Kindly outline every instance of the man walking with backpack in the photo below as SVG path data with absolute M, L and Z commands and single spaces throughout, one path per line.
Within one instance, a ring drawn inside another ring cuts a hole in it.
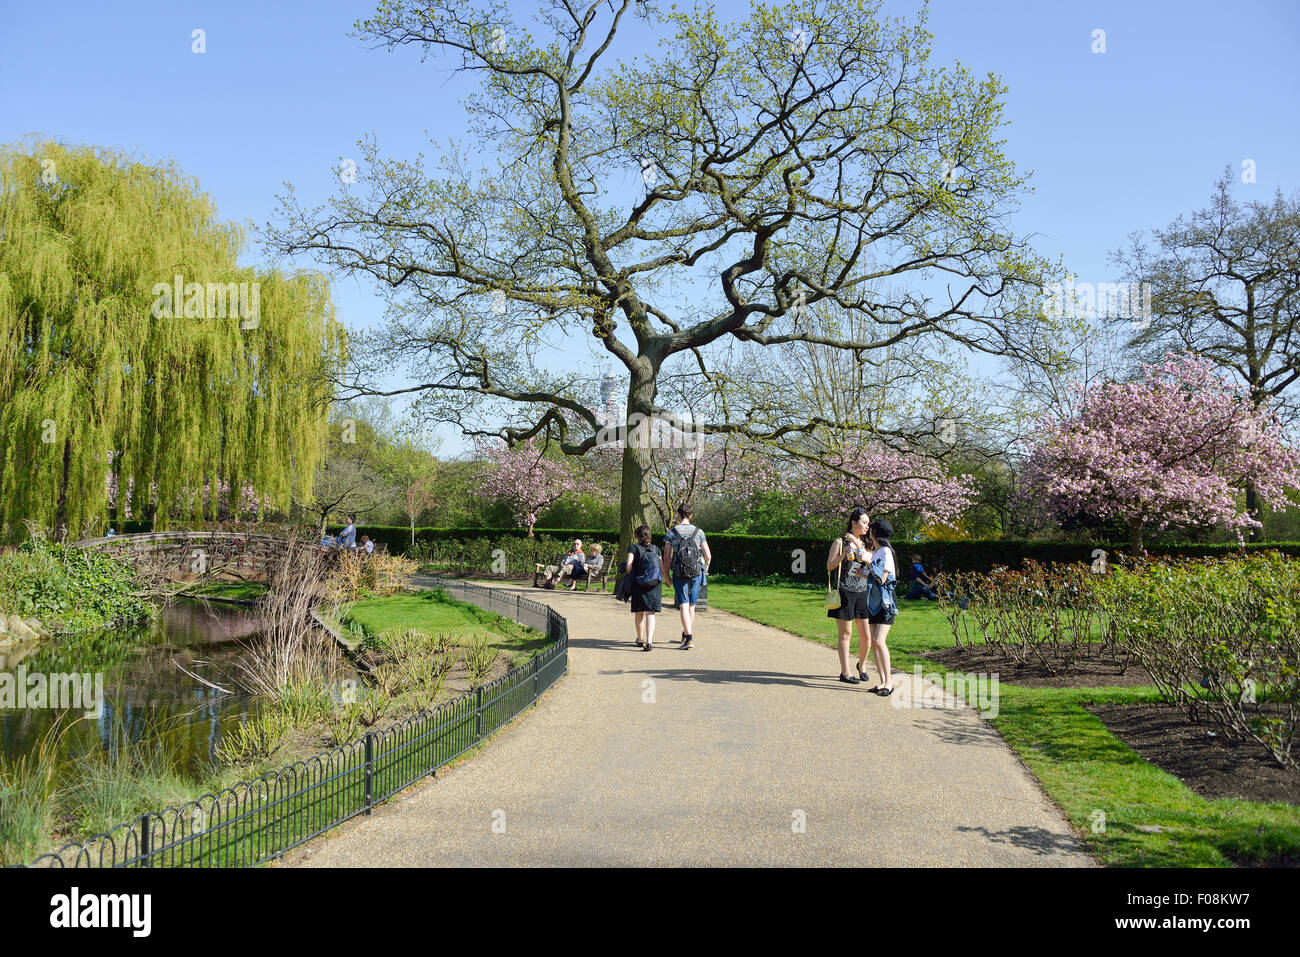
M 711 552 L 703 531 L 692 524 L 693 513 L 689 504 L 682 504 L 677 508 L 678 523 L 665 534 L 664 571 L 665 577 L 671 571 L 676 603 L 681 618 L 682 630 L 681 649 L 686 650 L 693 648 L 693 628 L 696 604 L 704 581 L 707 566 L 711 561 Z

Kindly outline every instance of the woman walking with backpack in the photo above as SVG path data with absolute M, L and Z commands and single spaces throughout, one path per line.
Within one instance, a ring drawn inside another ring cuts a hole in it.
M 897 563 L 890 541 L 893 532 L 892 525 L 882 518 L 869 524 L 868 533 L 872 550 L 869 578 L 870 583 L 867 595 L 869 642 L 860 642 L 858 671 L 865 679 L 864 666 L 869 646 L 879 673 L 878 687 L 870 690 L 881 696 L 889 696 L 893 692 L 891 660 L 886 638 L 897 612 L 895 589 L 897 580 Z
M 680 504 L 677 510 L 678 524 L 666 532 L 664 555 L 665 573 L 670 568 L 675 597 L 675 602 L 680 614 L 682 629 L 681 649 L 686 650 L 693 648 L 693 629 L 695 609 L 704 580 L 706 567 L 711 561 L 711 553 L 703 530 L 692 524 L 693 513 L 689 504 Z
M 652 651 L 655 616 L 661 610 L 662 554 L 652 543 L 649 526 L 641 525 L 634 532 L 635 540 L 630 547 L 623 570 L 631 577 L 630 601 L 635 623 L 636 644 L 646 651 Z

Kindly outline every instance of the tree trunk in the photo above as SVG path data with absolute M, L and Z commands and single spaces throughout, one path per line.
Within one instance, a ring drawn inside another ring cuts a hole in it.
M 633 376 L 628 395 L 627 419 L 621 431 L 624 443 L 620 497 L 620 534 L 617 561 L 621 567 L 634 539 L 633 531 L 639 526 L 648 523 L 648 515 L 654 505 L 649 496 L 647 477 L 650 470 L 650 451 L 647 440 L 653 431 L 648 420 L 655 394 L 656 374 L 652 372 L 646 377 Z
M 1144 522 L 1137 520 L 1129 520 L 1129 526 L 1131 538 L 1130 545 L 1130 553 L 1133 558 L 1140 558 L 1143 551 L 1143 542 Z
M 1245 503 L 1247 513 L 1258 520 L 1257 510 L 1258 512 L 1257 491 L 1254 482 L 1247 482 L 1245 486 Z M 1246 537 L 1250 541 L 1257 541 L 1261 530 L 1253 527 L 1249 529 Z
M 413 549 L 415 545 L 415 519 L 413 516 L 411 519 L 411 539 L 410 544 Z
M 62 461 L 62 471 L 56 510 L 55 531 L 54 537 L 56 541 L 63 541 L 68 535 L 68 499 L 67 495 L 72 454 L 71 437 L 65 439 Z

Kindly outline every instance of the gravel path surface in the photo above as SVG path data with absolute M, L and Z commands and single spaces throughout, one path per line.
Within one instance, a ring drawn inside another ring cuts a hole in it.
M 308 866 L 784 865 L 985 866 L 1094 866 L 1081 841 L 1009 747 L 973 709 L 909 707 L 912 676 L 896 673 L 893 700 L 839 682 L 834 650 L 715 609 L 699 614 L 694 650 L 679 651 L 676 613 L 668 606 L 660 617 L 655 651 L 636 649 L 628 607 L 598 593 L 540 591 L 520 586 L 514 588 L 560 609 L 571 623 L 570 672 L 542 700 L 467 761 L 310 846 L 291 862 Z

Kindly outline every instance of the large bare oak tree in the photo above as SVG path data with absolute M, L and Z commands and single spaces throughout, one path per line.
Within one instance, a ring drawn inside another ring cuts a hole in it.
M 673 357 L 688 360 L 711 391 L 714 416 L 693 427 L 754 442 L 804 444 L 820 431 L 870 427 L 750 389 L 735 360 L 801 341 L 846 351 L 862 364 L 881 361 L 900 345 L 929 337 L 1000 355 L 1022 349 L 1022 331 L 1042 322 L 1037 302 L 1049 268 L 1007 222 L 1026 183 L 1001 148 L 1003 86 L 998 79 L 930 65 L 924 10 L 913 24 L 881 17 L 878 3 L 824 0 L 754 8 L 744 23 L 722 24 L 708 5 L 673 12 L 629 0 L 543 2 L 530 20 L 518 15 L 520 4 L 385 1 L 357 33 L 392 50 L 413 47 L 439 65 L 482 80 L 464 106 L 479 145 L 442 147 L 436 172 L 417 160 L 387 159 L 373 140 L 362 141 L 358 180 L 323 206 L 306 207 L 289 191 L 270 243 L 283 255 L 309 254 L 347 273 L 373 276 L 390 300 L 389 318 L 349 385 L 358 391 L 419 393 L 416 408 L 429 419 L 515 442 L 536 435 L 571 455 L 594 449 L 602 423 L 590 397 L 600 370 L 550 373 L 533 361 L 548 348 L 589 348 L 625 376 L 628 415 L 674 417 L 659 401 L 660 371 Z M 649 450 L 629 440 L 622 456 L 621 537 L 647 519 Z M 817 304 L 857 317 L 840 336 L 802 318 Z M 405 365 L 411 384 L 385 391 L 375 376 Z

